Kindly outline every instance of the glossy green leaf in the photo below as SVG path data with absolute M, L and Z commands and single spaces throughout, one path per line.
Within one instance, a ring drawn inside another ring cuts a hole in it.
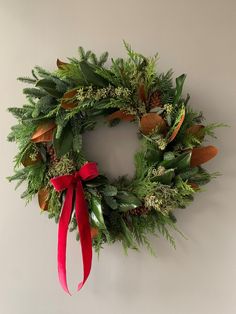
M 51 80 L 45 78 L 38 81 L 37 82 L 35 86 L 37 87 L 41 87 L 44 90 L 49 94 L 54 97 L 59 98 L 62 96 L 62 93 L 57 90 L 56 87 L 56 83 Z
M 96 73 L 95 74 L 95 70 L 92 65 L 85 61 L 82 61 L 79 63 L 81 71 L 85 81 L 88 83 L 86 84 L 92 84 L 96 86 L 103 87 L 107 85 L 107 82 L 100 76 Z
M 181 172 L 185 169 L 190 167 L 190 164 L 192 152 L 191 151 L 189 152 L 179 161 L 178 162 L 176 165 L 177 170 L 176 171 L 177 173 Z
M 159 182 L 166 185 L 170 185 L 175 175 L 175 173 L 174 169 L 169 169 L 167 170 L 166 170 L 164 174 L 162 176 L 158 176 L 157 178 L 158 182 Z
M 53 145 L 55 149 L 56 155 L 59 159 L 60 158 L 71 150 L 73 146 L 73 133 L 72 135 L 70 124 L 67 124 L 63 130 L 61 135 L 60 138 L 57 139 L 54 132 L 54 134 Z
M 182 75 L 176 78 L 176 84 L 175 93 L 174 100 L 174 104 L 177 104 L 181 97 L 183 88 L 183 85 L 186 78 L 186 74 L 182 74 Z
M 151 148 L 152 147 L 148 148 L 146 154 L 145 153 L 145 158 L 150 165 L 156 164 L 162 160 L 162 155 L 164 154 L 160 151 L 162 150 Z
M 96 197 L 97 196 L 92 196 L 90 204 L 91 206 L 91 218 L 95 224 L 95 225 L 101 229 L 102 229 L 106 228 L 104 220 L 102 211 L 102 207 L 100 198 Z
M 119 207 L 120 211 L 128 211 L 130 210 L 138 207 L 141 206 L 142 203 L 141 202 L 134 194 L 128 192 L 122 191 L 117 194 L 117 198 L 119 203 Z
M 118 208 L 118 204 L 115 198 L 111 196 L 104 196 L 104 200 L 107 205 L 114 210 Z
M 108 183 L 108 179 L 104 176 L 102 175 L 100 175 L 94 179 L 87 181 L 86 182 L 86 186 L 91 187 L 96 187 L 104 185 Z
M 173 159 L 169 160 L 165 160 L 160 163 L 160 165 L 165 167 L 166 169 L 175 168 L 176 168 L 178 164 L 190 154 L 191 154 L 190 152 L 186 152 L 184 153 L 183 153 Z
M 117 195 L 117 188 L 114 186 L 110 185 L 106 185 L 102 191 L 102 193 L 106 196 L 113 196 Z

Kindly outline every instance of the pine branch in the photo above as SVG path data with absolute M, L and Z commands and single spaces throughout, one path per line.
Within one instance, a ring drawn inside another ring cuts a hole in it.
M 44 91 L 40 89 L 36 88 L 24 88 L 23 91 L 23 95 L 24 93 L 27 97 L 34 98 L 40 98 L 47 95 L 48 94 Z
M 36 83 L 36 79 L 34 78 L 35 79 L 28 77 L 18 77 L 17 80 L 24 83 L 31 84 L 35 84 Z

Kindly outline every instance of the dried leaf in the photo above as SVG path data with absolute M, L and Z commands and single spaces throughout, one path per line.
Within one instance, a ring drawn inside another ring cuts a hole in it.
M 192 189 L 197 190 L 199 189 L 199 185 L 193 182 L 188 182 L 189 186 L 190 185 Z
M 143 134 L 147 135 L 153 132 L 157 127 L 159 128 L 160 132 L 165 132 L 166 130 L 166 123 L 162 117 L 156 113 L 148 113 L 144 115 L 143 115 L 140 122 L 140 129 Z
M 208 146 L 204 147 L 196 147 L 192 149 L 192 150 L 191 162 L 190 163 L 191 167 L 195 167 L 200 165 L 208 161 L 216 156 L 218 152 L 218 149 L 214 146 Z
M 173 141 L 177 135 L 181 127 L 185 117 L 185 110 L 184 110 L 179 122 L 173 131 L 169 138 L 169 142 Z
M 73 89 L 71 90 L 70 90 L 65 93 L 64 92 L 63 98 L 71 98 L 75 97 L 77 93 L 77 89 Z
M 23 159 L 22 158 L 22 163 L 24 167 L 30 166 L 36 164 L 38 161 L 42 160 L 42 157 L 40 153 L 38 152 L 34 158 L 35 159 L 31 159 L 30 154 L 25 155 Z
M 41 209 L 46 211 L 48 208 L 48 203 L 49 193 L 49 189 L 45 187 L 41 188 L 38 192 L 38 202 Z
M 98 236 L 99 232 L 99 229 L 95 227 L 91 227 L 90 230 L 92 240 L 93 239 Z
M 76 96 L 77 92 L 77 89 L 74 89 L 70 90 L 64 94 L 62 99 L 61 102 L 61 107 L 65 109 L 72 109 L 77 106 L 77 101 L 74 100 L 76 99 L 72 99 Z
M 134 120 L 135 118 L 135 116 L 134 115 L 125 113 L 124 111 L 119 110 L 107 116 L 107 120 L 110 122 L 111 122 L 116 119 L 125 121 L 129 122 Z
M 204 127 L 205 129 L 204 125 L 194 125 L 190 127 L 186 130 L 186 133 L 191 134 L 196 136 L 197 138 L 202 139 L 204 138 Z
M 58 59 L 57 58 L 57 62 L 56 62 L 58 69 L 63 69 L 63 66 L 67 65 L 69 63 L 66 63 Z
M 67 102 L 63 100 L 61 102 L 61 107 L 64 109 L 68 109 L 66 110 L 71 109 L 72 109 L 76 107 L 77 105 L 77 103 L 73 102 Z
M 145 87 L 143 83 L 139 85 L 138 90 L 138 95 L 140 100 L 144 103 L 146 103 L 146 96 Z
M 52 141 L 53 137 L 53 133 L 55 128 L 56 128 L 56 125 L 54 121 L 48 121 L 39 125 L 34 133 L 31 138 L 31 140 L 35 143 L 44 142 L 48 142 Z

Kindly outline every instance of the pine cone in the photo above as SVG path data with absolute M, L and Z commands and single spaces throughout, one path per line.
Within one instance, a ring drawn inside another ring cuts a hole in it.
M 146 207 L 143 205 L 140 206 L 129 211 L 130 214 L 136 216 L 146 215 L 149 211 L 150 209 Z
M 153 93 L 150 98 L 150 107 L 151 109 L 157 107 L 161 107 L 162 105 L 161 106 L 160 93 L 157 91 Z

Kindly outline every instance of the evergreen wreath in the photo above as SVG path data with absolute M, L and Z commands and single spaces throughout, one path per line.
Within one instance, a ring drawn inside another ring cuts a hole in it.
M 65 193 L 56 191 L 50 181 L 53 178 L 73 173 L 82 167 L 88 161 L 83 151 L 82 140 L 84 132 L 95 128 L 98 118 L 102 117 L 109 126 L 113 127 L 122 120 L 136 124 L 141 148 L 135 155 L 135 174 L 133 178 L 120 177 L 111 182 L 104 174 L 83 182 L 85 197 L 88 204 L 92 243 L 97 252 L 106 243 L 122 242 L 124 248 L 136 249 L 143 244 L 151 249 L 148 236 L 161 234 L 175 247 L 175 242 L 170 230 L 176 229 L 175 208 L 184 208 L 193 200 L 195 193 L 201 191 L 201 186 L 209 182 L 218 173 L 210 173 L 201 166 L 217 154 L 217 148 L 213 146 L 202 146 L 206 136 L 214 136 L 214 129 L 223 125 L 218 123 L 204 124 L 202 112 L 196 112 L 188 105 L 189 95 L 184 97 L 182 93 L 186 74 L 181 75 L 173 82 L 173 72 L 159 73 L 156 69 L 157 55 L 148 58 L 132 50 L 130 46 L 124 42 L 128 57 L 112 59 L 110 67 L 104 66 L 108 58 L 107 51 L 98 57 L 92 52 L 79 47 L 79 58 L 68 58 L 68 62 L 57 61 L 57 70 L 50 73 L 37 65 L 32 71 L 32 77 L 20 77 L 19 81 L 33 85 L 23 89 L 27 102 L 21 107 L 8 108 L 17 120 L 17 124 L 12 127 L 7 140 L 17 142 L 19 151 L 15 157 L 14 176 L 8 177 L 10 181 L 17 180 L 17 188 L 23 181 L 27 184 L 22 196 L 28 202 L 37 194 L 40 208 L 58 223 Z M 70 220 L 70 231 L 77 230 L 77 221 L 73 210 Z

